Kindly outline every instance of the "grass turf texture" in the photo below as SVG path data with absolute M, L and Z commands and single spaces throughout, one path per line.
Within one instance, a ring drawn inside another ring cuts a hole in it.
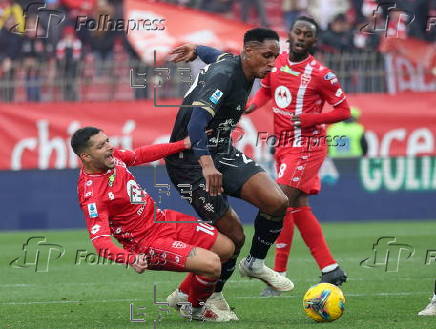
M 335 223 L 324 224 L 324 231 L 334 255 L 349 275 L 349 280 L 343 288 L 346 299 L 346 311 L 342 318 L 332 323 L 317 324 L 305 316 L 302 307 L 302 297 L 307 289 L 319 280 L 320 273 L 299 235 L 295 236 L 288 272 L 296 286 L 294 290 L 277 298 L 260 298 L 259 293 L 265 287 L 259 280 L 240 279 L 237 270 L 225 289 L 225 296 L 240 318 L 239 322 L 220 324 L 193 322 L 180 318 L 178 313 L 171 309 L 169 313 L 158 311 L 165 306 L 153 304 L 153 284 L 157 285 L 157 302 L 163 302 L 168 294 L 172 292 L 185 274 L 150 271 L 138 276 L 132 269 L 126 269 L 118 265 L 92 265 L 85 263 L 74 265 L 76 250 L 81 249 L 94 252 L 85 231 L 18 232 L 0 234 L 0 262 L 1 266 L 0 295 L 0 328 L 153 328 L 153 320 L 161 316 L 161 321 L 156 323 L 156 328 L 203 328 L 208 327 L 264 329 L 295 328 L 405 328 L 436 328 L 436 317 L 418 317 L 416 313 L 427 304 L 433 290 L 436 271 L 435 259 L 430 265 L 425 265 L 427 249 L 436 249 L 435 222 L 414 222 Z M 65 249 L 65 256 L 50 262 L 48 272 L 35 272 L 34 268 L 14 268 L 9 265 L 11 260 L 23 254 L 22 245 L 29 237 L 39 235 L 47 237 L 47 243 L 61 244 Z M 405 259 L 407 253 L 402 254 L 398 272 L 385 272 L 383 266 L 371 268 L 360 267 L 361 260 L 372 256 L 373 243 L 381 236 L 395 236 L 398 243 L 409 244 L 416 250 L 412 257 Z M 129 303 L 136 307 L 145 306 L 145 310 L 134 312 L 145 312 L 145 323 L 129 322 Z M 247 242 L 241 255 L 246 255 L 253 231 L 251 226 L 246 226 Z M 266 263 L 272 265 L 272 251 Z

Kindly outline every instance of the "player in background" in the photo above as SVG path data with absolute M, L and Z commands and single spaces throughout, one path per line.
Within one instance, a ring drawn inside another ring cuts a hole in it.
M 433 296 L 430 301 L 430 302 L 423 310 L 418 313 L 418 315 L 429 316 L 436 316 L 436 279 L 435 281 L 434 292 Z
M 192 150 L 188 150 L 166 157 L 167 172 L 173 183 L 183 196 L 183 186 L 189 184 L 192 188 L 192 205 L 200 217 L 216 226 L 220 232 L 228 237 L 235 243 L 236 251 L 233 257 L 223 265 L 220 279 L 213 296 L 207 301 L 226 312 L 236 320 L 237 316 L 229 307 L 222 294 L 223 286 L 234 270 L 239 252 L 244 243 L 245 238 L 239 218 L 228 202 L 227 195 L 237 197 L 249 202 L 259 209 L 255 222 L 255 231 L 248 257 L 241 260 L 239 267 L 241 275 L 260 279 L 281 291 L 291 291 L 294 285 L 291 281 L 265 266 L 264 260 L 269 249 L 279 235 L 288 203 L 288 199 L 267 173 L 251 159 L 235 148 L 232 144 L 230 135 L 243 113 L 255 78 L 263 78 L 270 72 L 279 53 L 279 37 L 275 31 L 258 28 L 245 32 L 243 50 L 240 56 L 229 54 L 223 54 L 218 61 L 203 68 L 184 97 L 183 105 L 189 105 L 179 109 L 170 140 L 174 142 L 189 136 L 193 146 Z M 171 305 L 176 301 L 183 301 L 184 296 L 175 291 L 167 299 Z
M 320 223 L 313 213 L 309 204 L 309 195 L 319 193 L 321 188 L 318 172 L 327 154 L 329 143 L 341 143 L 333 136 L 326 137 L 325 125 L 348 119 L 350 115 L 350 109 L 343 91 L 335 74 L 312 56 L 309 52 L 316 42 L 319 28 L 315 20 L 301 15 L 294 23 L 289 32 L 289 53 L 283 53 L 277 58 L 275 68 L 272 73 L 262 80 L 260 89 L 250 103 L 246 112 L 252 112 L 266 103 L 269 99 L 273 98 L 274 134 L 280 139 L 275 154 L 277 173 L 277 182 L 289 200 L 289 207 L 284 222 L 284 227 L 276 243 L 275 270 L 286 276 L 287 264 L 293 237 L 294 225 L 297 226 L 305 243 L 309 248 L 321 271 L 321 281 L 339 285 L 346 281 L 347 276 L 334 259 L 325 240 Z M 278 295 L 279 292 L 268 286 L 261 295 L 267 296 Z M 325 102 L 333 106 L 333 111 L 326 113 L 321 113 Z M 282 135 L 287 136 L 280 141 Z
M 76 131 L 71 140 L 72 150 L 80 157 L 82 164 L 77 189 L 80 206 L 85 216 L 90 239 L 99 255 L 119 263 L 129 264 L 138 273 L 142 273 L 146 270 L 162 270 L 182 272 L 190 272 L 185 280 L 185 286 L 180 288 L 186 293 L 191 304 L 182 305 L 179 310 L 182 316 L 200 320 L 224 322 L 231 320 L 212 306 L 203 305 L 213 292 L 221 271 L 221 262 L 230 258 L 234 251 L 234 245 L 228 238 L 222 235 L 212 226 L 202 223 L 196 223 L 196 218 L 170 210 L 161 210 L 157 208 L 154 201 L 137 183 L 127 166 L 134 166 L 160 159 L 165 156 L 188 149 L 190 145 L 189 138 L 174 143 L 143 146 L 132 151 L 126 150 L 114 150 L 108 138 L 103 131 L 94 127 L 85 127 Z M 112 236 L 122 244 L 122 249 L 113 243 Z M 191 282 L 189 289 L 185 290 L 187 280 Z M 163 221 L 172 221 L 167 223 L 158 223 Z
M 321 282 L 327 282 L 339 285 L 346 281 L 347 276 L 334 259 L 324 238 L 320 224 L 309 206 L 309 195 L 320 193 L 320 182 L 318 172 L 327 154 L 328 144 L 341 142 L 333 136 L 326 137 L 324 125 L 337 122 L 350 118 L 350 110 L 343 91 L 335 74 L 315 59 L 309 52 L 317 40 L 318 25 L 312 18 L 301 16 L 295 21 L 289 33 L 289 53 L 282 53 L 276 60 L 274 69 L 262 80 L 260 89 L 249 103 L 246 113 L 251 113 L 273 97 L 274 101 L 272 111 L 274 115 L 274 134 L 278 140 L 275 156 L 278 175 L 277 182 L 290 201 L 285 218 L 282 231 L 276 242 L 275 270 L 285 277 L 287 268 L 287 264 L 293 237 L 294 225 L 298 227 L 303 239 L 321 270 Z M 177 48 L 173 53 L 176 61 L 192 61 L 197 55 L 208 64 L 214 61 L 223 53 L 213 48 L 189 44 Z M 272 296 L 281 294 L 269 285 L 263 292 L 262 296 Z M 325 101 L 334 107 L 333 112 L 321 113 Z

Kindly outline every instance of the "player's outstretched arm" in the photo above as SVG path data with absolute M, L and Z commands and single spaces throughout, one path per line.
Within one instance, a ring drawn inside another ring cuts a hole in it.
M 169 155 L 183 151 L 191 147 L 190 137 L 186 137 L 186 138 L 177 142 L 172 143 L 168 143 L 149 145 L 144 146 L 137 148 L 133 151 L 125 150 L 115 150 L 114 155 L 122 160 L 129 166 L 134 166 L 142 164 L 147 163 L 161 159 Z
M 181 62 L 189 62 L 195 60 L 198 56 L 203 62 L 207 64 L 213 63 L 224 53 L 214 48 L 188 43 L 178 47 L 173 50 L 169 53 L 169 60 L 176 63 Z

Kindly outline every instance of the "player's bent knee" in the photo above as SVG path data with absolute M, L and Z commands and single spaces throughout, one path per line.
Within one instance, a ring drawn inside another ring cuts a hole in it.
M 281 193 L 274 196 L 267 208 L 268 209 L 262 209 L 263 211 L 264 212 L 269 214 L 273 216 L 281 216 L 285 214 L 287 209 L 289 206 L 289 201 L 287 197 L 284 193 Z
M 218 279 L 220 277 L 221 273 L 221 261 L 218 255 L 216 254 L 213 255 L 215 256 L 211 256 L 208 260 L 207 269 L 207 273 L 209 277 Z
M 220 255 L 221 261 L 225 261 L 229 259 L 234 255 L 235 251 L 235 244 L 229 239 L 225 237 L 225 241 L 223 244 L 223 253 Z
M 217 254 L 220 258 L 221 262 L 224 262 L 232 257 L 235 251 L 235 246 L 232 240 L 230 239 L 226 236 L 222 234 L 219 234 L 217 239 L 215 243 L 210 250 L 211 251 Z
M 237 231 L 230 233 L 228 236 L 233 243 L 235 247 L 235 252 L 238 252 L 243 246 L 245 242 L 245 235 L 242 231 L 240 232 Z

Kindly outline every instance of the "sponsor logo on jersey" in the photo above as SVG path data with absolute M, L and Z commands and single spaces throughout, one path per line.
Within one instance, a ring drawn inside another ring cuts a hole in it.
M 92 218 L 98 217 L 98 211 L 96 205 L 96 203 L 91 203 L 87 205 L 88 209 L 89 217 Z
M 335 74 L 331 72 L 327 72 L 329 73 L 325 74 L 324 79 L 327 80 L 331 80 L 337 78 Z
M 114 200 L 115 197 L 114 196 L 113 192 L 109 192 L 108 195 L 108 196 L 110 200 Z
M 339 87 L 335 94 L 336 97 L 340 97 L 343 93 L 342 89 L 340 88 Z
M 95 234 L 100 230 L 101 226 L 97 224 L 95 224 L 91 229 L 91 233 L 94 234 Z
M 211 95 L 209 99 L 212 103 L 217 104 L 220 98 L 222 97 L 223 93 L 223 92 L 218 89 L 216 89 L 216 91 Z
M 88 180 L 86 183 L 86 186 L 90 186 L 94 183 L 93 182 L 92 180 Z
M 91 197 L 92 195 L 92 191 L 89 191 L 85 193 L 84 197 L 87 198 Z
M 172 247 L 177 249 L 181 249 L 186 248 L 186 244 L 183 242 L 179 241 L 175 241 L 172 243 Z
M 287 65 L 280 67 L 280 71 L 283 72 L 288 73 L 295 76 L 299 76 L 300 74 L 300 72 L 294 71 Z
M 275 101 L 277 105 L 281 108 L 286 108 L 291 104 L 292 100 L 292 96 L 290 90 L 285 86 L 280 86 L 276 88 L 274 98 L 275 96 Z

